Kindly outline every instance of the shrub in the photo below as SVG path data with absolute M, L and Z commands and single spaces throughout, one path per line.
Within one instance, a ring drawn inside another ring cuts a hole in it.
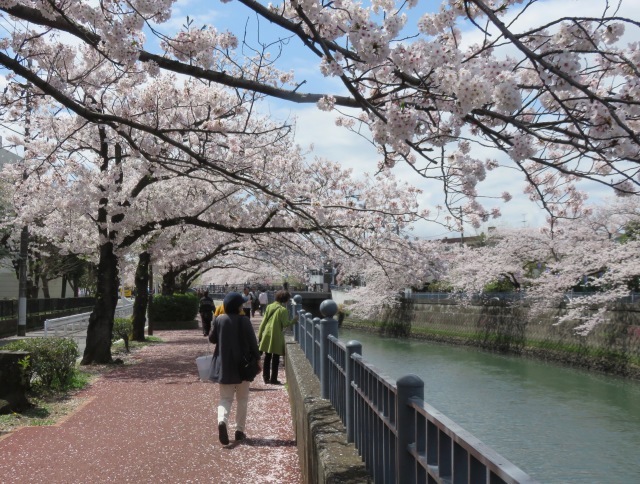
M 497 280 L 496 280 L 485 285 L 482 291 L 486 293 L 499 292 L 513 292 L 514 287 L 510 280 L 506 278 L 502 278 Z
M 28 381 L 48 389 L 62 389 L 71 383 L 76 369 L 76 360 L 79 355 L 77 343 L 72 338 L 29 338 L 6 344 L 3 349 L 14 351 L 21 350 L 29 352 L 31 365 L 26 368 Z
M 335 317 L 336 317 L 338 322 L 339 326 L 341 326 L 346 316 L 347 317 L 350 313 L 350 311 L 346 309 L 345 305 L 343 304 L 339 304 L 338 307 L 338 311 Z
M 129 350 L 129 344 L 130 336 L 133 331 L 133 324 L 131 318 L 115 318 L 113 327 L 112 336 L 112 341 L 117 341 L 118 339 L 122 339 L 125 345 L 125 349 L 128 354 Z
M 176 322 L 191 321 L 195 320 L 198 310 L 199 301 L 198 296 L 194 293 L 187 293 L 183 294 L 175 294 L 170 296 L 160 295 L 154 297 L 149 310 L 149 317 L 151 321 L 158 322 Z
M 426 292 L 453 292 L 453 287 L 450 282 L 445 281 L 433 281 L 427 285 Z

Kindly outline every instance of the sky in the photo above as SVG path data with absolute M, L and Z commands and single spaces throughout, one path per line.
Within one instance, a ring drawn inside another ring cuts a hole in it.
M 296 141 L 303 147 L 313 146 L 315 155 L 340 162 L 343 166 L 353 168 L 356 173 L 374 173 L 380 157 L 374 147 L 365 140 L 342 128 L 337 127 L 334 122 L 335 114 L 321 111 L 312 104 L 299 104 L 273 99 L 269 99 L 262 109 L 280 120 L 296 118 Z M 245 34 L 250 42 L 270 43 L 284 35 L 282 31 L 263 20 L 258 21 L 254 13 L 237 1 L 223 3 L 217 0 L 179 0 L 174 4 L 172 19 L 159 27 L 162 32 L 169 35 L 173 34 L 191 19 L 194 26 L 212 25 L 221 31 L 231 30 L 241 41 Z M 495 206 L 500 208 L 503 217 L 489 221 L 478 230 L 465 226 L 465 236 L 487 231 L 489 226 L 504 227 L 538 227 L 544 225 L 545 213 L 521 193 L 525 186 L 522 174 L 513 170 L 503 169 L 496 172 L 492 172 L 480 186 L 479 191 L 495 196 L 496 200 L 486 204 L 489 209 Z M 294 70 L 296 81 L 306 81 L 299 91 L 338 94 L 346 94 L 346 90 L 336 78 L 324 78 L 318 69 L 319 59 L 302 47 L 296 39 L 292 39 L 276 64 L 283 70 Z M 519 19 L 519 26 L 544 23 L 549 17 L 549 12 L 553 12 L 553 18 L 573 14 L 578 7 L 582 16 L 596 16 L 602 13 L 606 0 L 545 0 L 538 2 Z M 424 191 L 420 198 L 421 208 L 431 208 L 440 203 L 442 190 L 440 186 L 416 176 L 415 172 L 406 165 L 397 165 L 393 171 L 400 180 L 406 180 Z M 421 223 L 415 226 L 414 235 L 425 238 L 459 237 L 459 232 L 449 232 L 439 224 Z M 423 0 L 416 9 L 408 11 L 410 17 L 406 25 L 414 26 L 418 17 L 439 7 L 440 1 Z M 640 8 L 640 0 L 623 0 L 620 15 L 636 18 Z M 610 194 L 602 186 L 585 184 L 582 188 L 589 192 L 592 200 L 597 201 Z M 157 41 L 149 33 L 147 50 L 158 51 Z M 470 25 L 471 34 L 463 36 L 464 42 L 472 43 L 478 36 Z M 504 203 L 499 197 L 507 189 L 514 197 L 510 202 Z

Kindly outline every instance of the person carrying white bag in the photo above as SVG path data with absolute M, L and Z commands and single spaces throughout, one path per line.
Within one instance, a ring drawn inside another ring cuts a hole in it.
M 218 421 L 218 432 L 220 441 L 224 446 L 229 444 L 228 427 L 228 416 L 235 396 L 236 402 L 236 421 L 235 440 L 240 441 L 246 439 L 245 428 L 250 381 L 261 371 L 259 364 L 260 355 L 254 329 L 248 316 L 240 315 L 240 309 L 244 302 L 243 296 L 235 291 L 226 295 L 223 303 L 225 313 L 215 318 L 209 336 L 209 341 L 216 345 L 213 355 L 209 380 L 219 384 Z M 247 366 L 246 360 L 250 360 L 250 364 L 253 369 L 249 376 L 241 376 L 241 366 Z

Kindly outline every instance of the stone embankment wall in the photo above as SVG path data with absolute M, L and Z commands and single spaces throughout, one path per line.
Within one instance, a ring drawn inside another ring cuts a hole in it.
M 340 418 L 328 400 L 321 398 L 320 384 L 303 352 L 295 342 L 289 341 L 286 347 L 286 376 L 300 463 L 304 481 L 309 484 L 320 483 L 371 483 L 371 479 L 353 444 L 347 443 L 346 430 Z
M 558 315 L 563 311 L 559 308 L 554 312 L 530 318 L 527 307 L 509 306 L 499 303 L 479 305 L 445 304 L 437 303 L 407 303 L 400 310 L 380 314 L 377 322 L 346 321 L 345 326 L 366 329 L 378 328 L 382 332 L 399 336 L 407 336 L 454 344 L 472 345 L 490 350 L 523 355 L 603 372 L 640 379 L 640 305 L 621 305 L 612 313 L 609 321 L 600 325 L 586 336 L 577 335 L 571 323 L 556 324 Z

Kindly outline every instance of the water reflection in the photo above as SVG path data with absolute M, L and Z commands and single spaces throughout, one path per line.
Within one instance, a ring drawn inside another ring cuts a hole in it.
M 494 354 L 470 348 L 385 338 L 358 332 L 342 330 L 340 337 L 344 340 L 355 339 L 363 343 L 363 357 L 394 379 L 413 372 L 425 380 L 425 397 L 428 402 L 503 455 L 542 482 L 640 483 L 640 459 L 637 454 L 640 443 L 640 383 L 521 358 Z

